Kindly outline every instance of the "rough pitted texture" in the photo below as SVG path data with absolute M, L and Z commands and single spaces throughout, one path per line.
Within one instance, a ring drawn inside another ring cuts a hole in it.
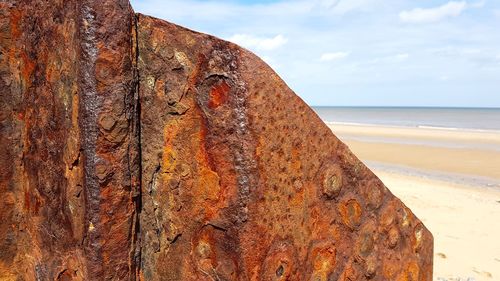
M 135 26 L 135 17 L 128 1 L 64 1 L 0 1 L 0 184 L 3 199 L 0 205 L 0 280 L 93 280 L 102 279 L 125 280 L 135 278 L 137 265 L 134 261 L 135 243 L 137 239 L 138 215 L 140 162 L 135 67 L 135 57 L 131 33 Z
M 0 280 L 413 280 L 432 281 L 432 236 L 419 220 L 338 140 L 305 103 L 301 101 L 269 67 L 251 53 L 233 44 L 156 19 L 134 14 L 127 0 L 50 0 L 0 1 L 0 191 L 3 196 L 0 205 Z

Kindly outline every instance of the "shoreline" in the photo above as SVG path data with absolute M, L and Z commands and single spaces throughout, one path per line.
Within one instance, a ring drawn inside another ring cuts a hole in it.
M 333 125 L 328 125 L 336 135 L 351 148 L 354 153 L 365 162 L 369 161 L 404 166 L 420 170 L 453 174 L 492 179 L 492 184 L 499 184 L 500 178 L 500 132 L 493 131 L 484 132 L 460 130 L 455 131 L 439 130 L 423 128 L 353 125 Z
M 363 161 L 372 171 L 379 171 L 383 173 L 403 175 L 420 179 L 434 181 L 449 184 L 453 184 L 455 185 L 481 189 L 485 188 L 500 192 L 500 180 L 492 178 L 473 175 L 455 173 L 414 168 L 408 166 L 371 161 Z
M 496 133 L 500 134 L 500 130 L 490 129 L 463 128 L 457 127 L 434 126 L 430 125 L 419 125 L 411 126 L 395 125 L 385 124 L 369 123 L 347 122 L 343 122 L 325 121 L 323 122 L 329 126 L 350 126 L 373 127 L 379 127 L 399 129 L 426 129 L 430 130 L 453 131 L 471 132 L 486 133 Z

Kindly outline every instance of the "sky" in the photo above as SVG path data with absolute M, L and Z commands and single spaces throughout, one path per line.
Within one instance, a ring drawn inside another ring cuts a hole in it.
M 135 11 L 153 16 L 239 44 L 258 55 L 272 67 L 296 93 L 310 105 L 317 106 L 432 106 L 457 107 L 500 107 L 500 0 L 449 1 L 433 0 L 293 0 L 286 1 L 260 0 L 131 0 Z

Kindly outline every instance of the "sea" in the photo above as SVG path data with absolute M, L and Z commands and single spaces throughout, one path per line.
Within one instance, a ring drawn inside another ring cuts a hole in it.
M 313 110 L 317 113 L 324 122 L 329 123 L 366 124 L 406 127 L 439 128 L 444 129 L 488 130 L 500 131 L 500 108 L 452 108 L 430 107 L 335 107 L 313 106 Z

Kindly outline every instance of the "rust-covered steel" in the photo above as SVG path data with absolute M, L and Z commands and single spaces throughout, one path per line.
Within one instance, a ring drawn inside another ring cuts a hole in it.
M 138 274 L 138 263 L 135 259 L 135 245 L 138 240 L 138 222 L 140 174 L 139 141 L 135 61 L 136 57 L 132 33 L 135 28 L 135 16 L 128 1 L 64 1 L 0 1 L 0 191 L 5 199 L 0 202 L 0 280 L 130 280 Z
M 0 191 L 3 195 L 0 205 L 0 280 L 409 280 L 432 281 L 433 240 L 429 231 L 349 150 L 264 62 L 246 50 L 222 40 L 143 15 L 135 15 L 127 0 L 50 0 L 0 1 Z

